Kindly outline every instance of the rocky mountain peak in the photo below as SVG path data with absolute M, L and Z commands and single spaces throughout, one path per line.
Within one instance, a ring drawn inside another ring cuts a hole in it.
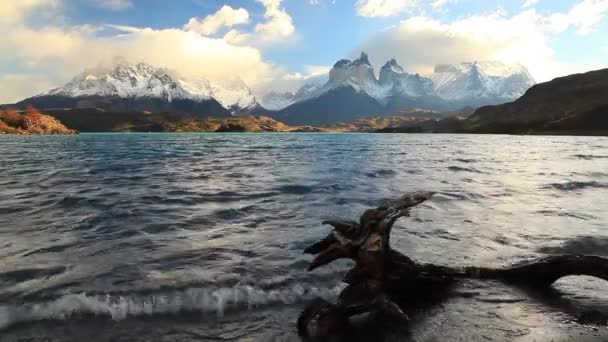
M 353 66 L 364 65 L 372 67 L 368 57 L 368 54 L 362 51 L 359 59 L 354 60 L 352 63 Z

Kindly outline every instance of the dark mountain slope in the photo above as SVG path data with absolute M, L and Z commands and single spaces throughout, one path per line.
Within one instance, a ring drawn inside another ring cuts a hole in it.
M 608 130 L 608 122 L 605 118 L 608 114 L 608 68 L 585 73 L 566 76 L 533 86 L 520 98 L 513 102 L 500 105 L 481 107 L 472 115 L 468 118 L 467 122 L 471 130 L 476 132 L 523 133 L 530 131 L 559 130 Z

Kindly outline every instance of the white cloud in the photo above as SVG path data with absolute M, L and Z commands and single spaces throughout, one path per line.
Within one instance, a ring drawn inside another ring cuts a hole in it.
M 24 20 L 35 10 L 53 8 L 60 5 L 60 0 L 2 0 L 0 3 L 0 24 L 12 24 L 20 22 Z
M 264 60 L 259 49 L 249 46 L 235 45 L 221 38 L 206 37 L 194 32 L 180 29 L 167 29 L 157 30 L 149 28 L 140 29 L 131 27 L 115 26 L 110 29 L 121 31 L 108 36 L 109 28 L 98 35 L 100 28 L 88 26 L 63 28 L 56 27 L 36 28 L 15 25 L 6 35 L 0 37 L 0 44 L 7 53 L 0 54 L 0 64 L 18 65 L 20 69 L 25 69 L 30 78 L 14 77 L 9 80 L 1 78 L 0 83 L 10 91 L 0 91 L 0 104 L 24 98 L 65 83 L 77 73 L 86 68 L 93 67 L 100 63 L 113 60 L 118 55 L 134 62 L 142 61 L 155 65 L 173 69 L 182 74 L 194 76 L 200 75 L 215 80 L 231 77 L 241 77 L 249 86 L 276 76 L 279 71 L 274 65 Z M 44 81 L 37 82 L 36 75 L 44 75 Z
M 232 29 L 225 34 L 223 38 L 226 42 L 237 45 L 245 42 L 249 40 L 251 35 L 234 29 Z
M 15 103 L 24 98 L 23 94 L 31 94 L 40 93 L 48 90 L 54 85 L 47 75 L 31 74 L 7 74 L 5 75 L 0 75 L 0 103 Z
M 327 66 L 312 65 L 305 66 L 305 74 L 299 73 L 290 73 L 283 75 L 283 80 L 307 80 L 319 76 L 328 75 L 329 71 L 330 71 L 331 67 Z
M 522 7 L 527 8 L 532 6 L 538 3 L 541 0 L 525 0 L 525 1 Z
M 153 29 L 120 25 L 82 26 L 61 26 L 38 20 L 35 25 L 28 24 L 28 19 L 37 11 L 60 5 L 60 0 L 28 0 L 9 2 L 0 0 L 0 13 L 4 19 L 0 23 L 0 42 L 3 52 L 0 56 L 0 65 L 9 65 L 24 72 L 17 75 L 1 75 L 0 103 L 10 102 L 21 99 L 63 84 L 83 69 L 114 60 L 118 55 L 134 62 L 141 61 L 175 70 L 179 73 L 194 76 L 200 75 L 215 80 L 231 77 L 238 77 L 254 88 L 258 84 L 282 77 L 286 70 L 264 60 L 261 50 L 251 45 L 251 42 L 266 42 L 287 37 L 295 32 L 291 17 L 282 9 L 280 0 L 263 0 L 266 9 L 264 21 L 256 27 L 256 32 L 251 33 L 232 29 L 225 33 L 223 37 L 208 37 L 199 33 L 216 34 L 221 27 L 228 27 L 249 21 L 249 13 L 242 9 L 233 9 L 225 6 L 216 13 L 197 22 L 198 31 L 179 28 Z
M 265 23 L 256 24 L 255 31 L 259 36 L 262 41 L 269 42 L 281 40 L 292 36 L 295 32 L 295 28 L 291 17 L 281 6 L 282 0 L 256 0 L 264 5 L 266 10 L 264 15 L 267 20 Z
M 440 9 L 447 5 L 448 4 L 457 2 L 457 0 L 435 0 L 431 3 L 431 7 L 434 9 Z
M 408 9 L 416 4 L 416 0 L 358 0 L 356 4 L 357 13 L 361 16 L 368 17 L 387 17 L 394 16 L 400 14 L 404 12 Z
M 129 0 L 93 0 L 93 4 L 98 7 L 117 11 L 125 10 L 133 7 L 133 3 Z
M 578 34 L 583 35 L 593 32 L 605 17 L 608 11 L 608 0 L 583 0 L 572 7 L 570 11 L 566 13 L 558 13 L 551 15 L 548 21 L 552 29 L 557 33 L 562 32 L 571 27 L 575 28 Z
M 216 13 L 209 15 L 203 19 L 191 18 L 184 27 L 184 28 L 207 36 L 215 33 L 224 27 L 232 27 L 236 25 L 244 24 L 248 23 L 250 19 L 249 12 L 243 8 L 235 9 L 228 5 L 224 5 Z
M 358 54 L 361 50 L 369 51 L 373 64 L 380 65 L 391 58 L 396 58 L 407 70 L 424 74 L 432 73 L 435 64 L 482 60 L 498 60 L 510 63 L 520 63 L 526 66 L 538 81 L 545 81 L 554 77 L 599 67 L 598 65 L 567 64 L 559 62 L 551 45 L 555 32 L 552 16 L 548 17 L 538 13 L 534 9 L 530 9 L 509 17 L 504 11 L 481 15 L 476 15 L 449 22 L 442 22 L 426 16 L 413 17 L 403 21 L 398 25 L 372 37 L 362 44 L 352 55 Z M 580 3 L 569 12 L 563 15 L 569 18 L 562 30 L 573 27 L 580 31 L 583 27 L 579 26 L 580 20 L 574 20 L 573 13 L 581 13 L 576 8 L 582 4 Z

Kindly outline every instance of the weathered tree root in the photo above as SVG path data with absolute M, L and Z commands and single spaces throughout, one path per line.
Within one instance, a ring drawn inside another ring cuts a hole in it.
M 322 240 L 306 248 L 305 252 L 315 256 L 308 270 L 312 270 L 341 258 L 349 258 L 355 261 L 355 265 L 347 274 L 343 281 L 349 285 L 341 292 L 336 303 L 331 303 L 319 300 L 311 304 L 303 311 L 298 320 L 298 331 L 303 337 L 325 337 L 337 334 L 348 325 L 348 317 L 364 313 L 376 313 L 395 320 L 408 320 L 407 311 L 441 298 L 448 288 L 461 279 L 494 279 L 524 287 L 546 288 L 562 277 L 574 275 L 584 275 L 600 278 L 608 281 L 608 259 L 595 256 L 567 255 L 557 255 L 502 269 L 475 267 L 454 268 L 429 264 L 421 264 L 390 248 L 390 233 L 393 225 L 398 218 L 409 215 L 409 209 L 429 199 L 433 194 L 429 192 L 414 192 L 391 201 L 375 209 L 366 210 L 360 218 L 359 222 L 334 220 L 323 222 L 334 227 L 333 231 Z

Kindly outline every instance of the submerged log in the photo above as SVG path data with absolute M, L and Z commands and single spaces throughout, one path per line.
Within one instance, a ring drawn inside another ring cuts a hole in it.
M 546 288 L 562 277 L 574 275 L 584 275 L 608 280 L 608 259 L 595 256 L 569 255 L 557 255 L 506 268 L 462 267 L 458 268 L 418 263 L 390 247 L 390 232 L 397 219 L 409 215 L 410 208 L 422 203 L 433 196 L 432 192 L 415 192 L 387 202 L 378 208 L 365 210 L 358 221 L 332 220 L 322 222 L 335 228 L 324 239 L 306 248 L 304 252 L 314 255 L 309 271 L 328 264 L 338 259 L 347 258 L 355 261 L 355 266 L 345 275 L 344 282 L 349 285 L 339 294 L 336 304 L 317 299 L 303 311 L 298 320 L 298 331 L 304 337 L 320 337 L 334 335 L 347 326 L 349 317 L 365 313 L 379 314 L 388 319 L 405 322 L 409 319 L 407 313 L 422 305 L 441 299 L 452 285 L 463 279 L 492 279 L 527 287 Z

